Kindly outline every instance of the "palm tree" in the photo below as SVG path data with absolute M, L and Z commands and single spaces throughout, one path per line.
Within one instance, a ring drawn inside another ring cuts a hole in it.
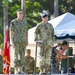
M 26 17 L 26 13 L 25 4 L 25 0 L 21 0 L 21 9 L 23 9 L 24 13 L 24 17 Z
M 4 36 L 5 38 L 5 31 L 7 25 L 8 27 L 8 1 L 10 0 L 4 0 Z M 5 40 L 6 39 L 4 39 L 4 40 Z
M 57 17 L 58 15 L 58 0 L 54 0 L 54 17 Z

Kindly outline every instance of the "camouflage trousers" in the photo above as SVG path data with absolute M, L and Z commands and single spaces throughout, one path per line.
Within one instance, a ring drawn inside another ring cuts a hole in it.
M 40 61 L 39 66 L 40 64 L 40 68 L 43 72 L 43 69 L 46 74 L 49 70 L 50 72 L 50 58 L 52 50 L 51 43 L 49 42 L 44 42 L 44 49 L 43 51 L 42 44 L 40 46 Z M 42 54 L 44 55 L 41 55 Z
M 24 42 L 20 43 L 22 42 L 17 42 L 19 43 L 15 43 L 15 59 L 14 64 L 15 62 L 15 67 L 21 67 L 21 69 L 24 65 L 24 59 L 25 55 L 26 43 Z

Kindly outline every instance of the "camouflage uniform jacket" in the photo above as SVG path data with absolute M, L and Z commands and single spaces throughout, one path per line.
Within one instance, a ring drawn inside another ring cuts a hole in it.
M 24 66 L 25 64 L 24 68 L 24 72 L 28 74 L 30 74 L 34 73 L 34 58 L 30 56 L 31 57 L 25 56 L 25 62 Z
M 27 39 L 26 35 L 28 28 L 28 24 L 26 20 L 26 19 L 21 20 L 21 21 L 16 18 L 17 19 L 12 20 L 10 24 L 10 30 L 13 31 L 14 34 L 13 37 L 14 42 L 26 42 L 27 41 L 26 37 Z
M 53 26 L 49 23 L 48 22 L 45 24 L 42 22 L 38 24 L 36 29 L 35 32 L 35 41 L 40 40 L 44 42 L 44 48 L 43 49 L 43 44 L 41 42 L 40 45 L 40 50 L 39 55 L 41 56 L 40 59 L 40 65 L 41 67 L 39 68 L 44 68 L 41 66 L 45 66 L 45 64 L 48 64 L 49 66 L 50 62 L 50 57 L 52 50 L 51 45 L 52 47 L 52 43 L 54 40 L 54 30 Z M 42 57 L 42 58 L 41 59 L 41 57 Z
M 43 41 L 52 40 L 53 42 L 54 38 L 54 30 L 53 26 L 49 23 L 45 24 L 42 22 L 38 24 L 35 32 L 35 40 L 41 40 Z

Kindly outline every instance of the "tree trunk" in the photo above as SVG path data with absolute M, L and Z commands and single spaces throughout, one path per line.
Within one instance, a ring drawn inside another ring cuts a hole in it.
M 23 9 L 24 17 L 26 17 L 26 13 L 25 4 L 26 6 L 25 0 L 21 0 L 21 9 Z
M 3 10 L 4 14 L 4 36 L 5 38 L 5 30 L 7 26 L 8 28 L 8 0 L 4 0 L 4 12 Z M 5 40 L 6 39 L 4 39 L 4 40 Z
M 54 17 L 57 17 L 58 15 L 58 0 L 54 0 Z

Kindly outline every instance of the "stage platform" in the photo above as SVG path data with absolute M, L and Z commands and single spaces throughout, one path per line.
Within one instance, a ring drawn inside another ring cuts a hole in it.
M 45 75 L 75 75 L 75 73 L 71 73 L 73 74 L 42 74 Z M 34 75 L 36 74 L 0 74 L 1 75 Z M 38 74 L 35 75 L 39 75 L 40 74 Z

